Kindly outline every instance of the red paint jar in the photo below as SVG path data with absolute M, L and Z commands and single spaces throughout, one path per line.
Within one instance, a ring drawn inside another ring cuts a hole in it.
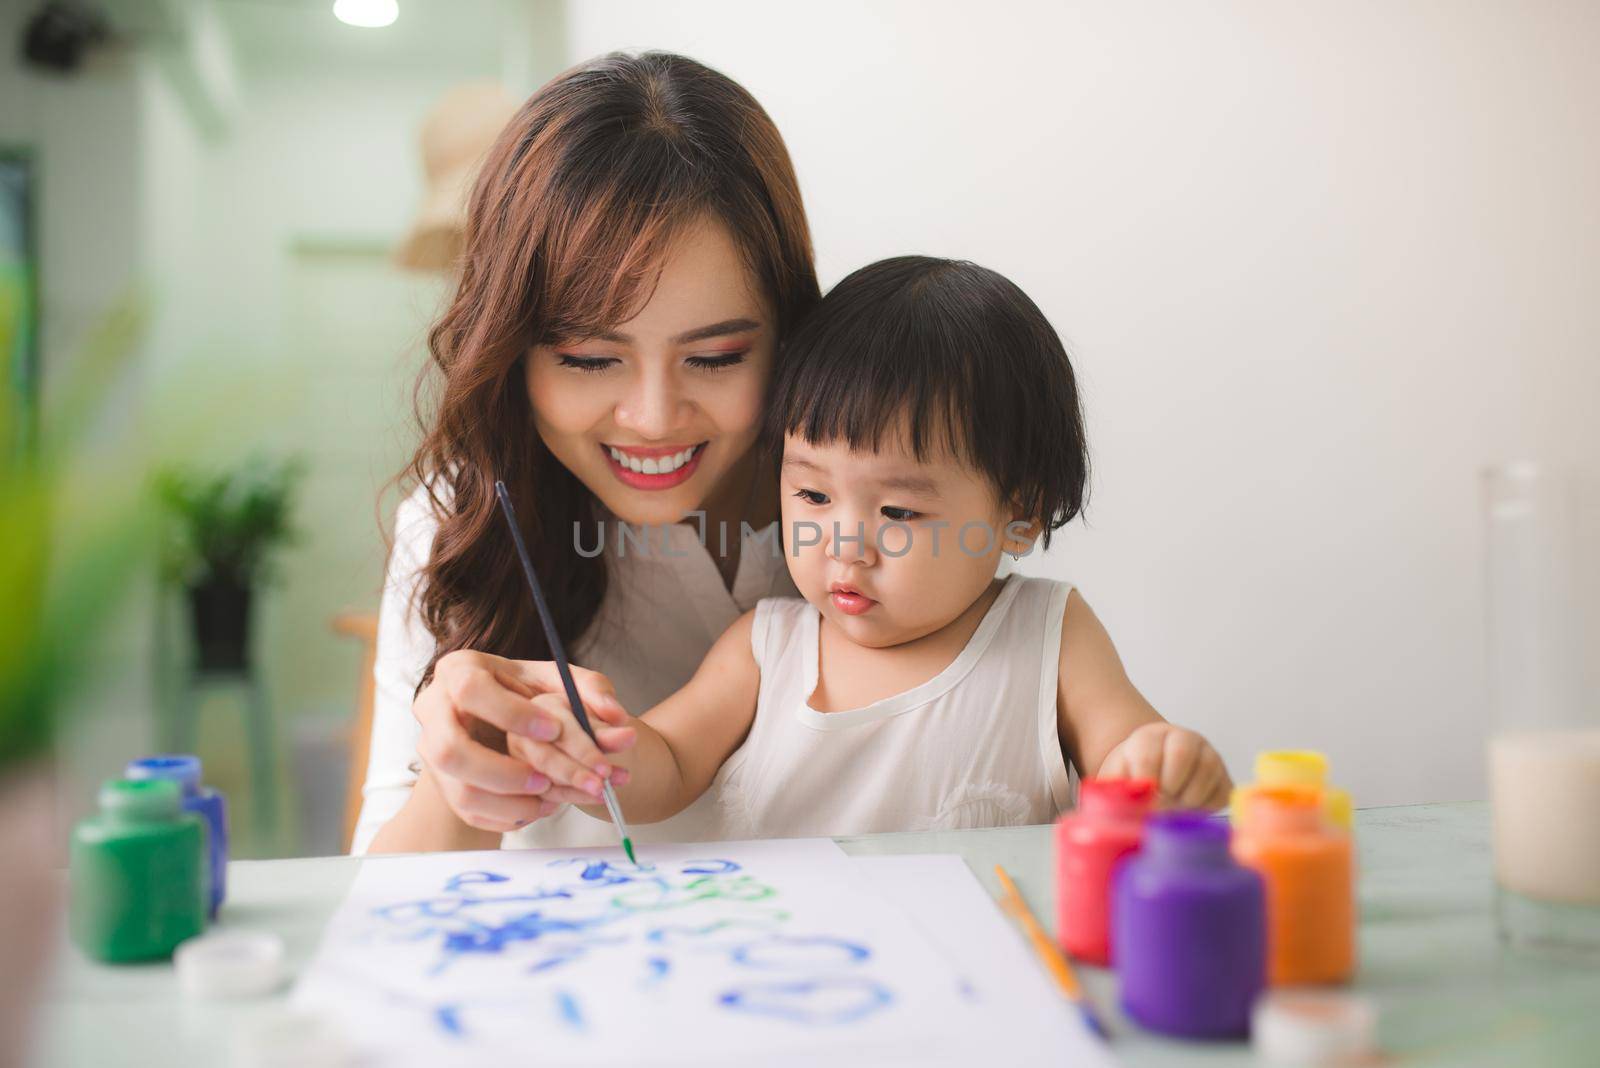
M 1110 892 L 1112 872 L 1117 862 L 1140 847 L 1144 818 L 1153 810 L 1156 794 L 1155 782 L 1144 779 L 1088 779 L 1080 784 L 1077 808 L 1061 817 L 1056 826 L 1058 939 L 1065 952 L 1087 963 L 1104 966 L 1111 962 L 1110 931 Z

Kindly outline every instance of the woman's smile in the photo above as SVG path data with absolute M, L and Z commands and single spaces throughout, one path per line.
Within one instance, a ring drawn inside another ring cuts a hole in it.
M 601 448 L 614 476 L 630 487 L 643 490 L 663 490 L 682 484 L 697 470 L 708 441 L 695 443 L 645 447 L 601 443 Z

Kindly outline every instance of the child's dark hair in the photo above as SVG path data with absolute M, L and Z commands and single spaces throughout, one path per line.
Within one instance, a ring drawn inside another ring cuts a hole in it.
M 762 438 L 773 456 L 780 457 L 786 433 L 823 445 L 843 440 L 852 450 L 876 450 L 904 413 L 910 417 L 910 448 L 920 462 L 943 444 L 994 484 L 1001 500 L 1015 503 L 1022 517 L 1040 522 L 1046 547 L 1052 531 L 1081 513 L 1088 491 L 1088 452 L 1075 376 L 1062 342 L 1039 308 L 1018 286 L 996 272 L 969 262 L 917 256 L 885 259 L 855 271 L 836 285 L 787 340 L 769 400 Z

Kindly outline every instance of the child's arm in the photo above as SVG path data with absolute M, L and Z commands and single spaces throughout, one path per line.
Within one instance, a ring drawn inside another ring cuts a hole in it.
M 700 796 L 708 787 L 723 763 L 745 739 L 756 709 L 760 675 L 751 647 L 753 611 L 745 613 L 718 639 L 688 684 L 634 721 L 605 710 L 586 710 L 592 720 L 601 720 L 614 727 L 632 727 L 627 733 L 609 732 L 618 742 L 606 744 L 607 760 L 615 770 L 612 781 L 626 820 L 650 824 L 674 815 Z M 586 766 L 600 758 L 559 695 L 563 732 L 553 743 L 516 736 L 513 751 L 560 786 L 569 787 L 582 782 Z M 603 805 L 584 799 L 583 811 L 600 819 L 609 818 Z
M 1175 807 L 1218 808 L 1227 803 L 1232 782 L 1219 755 L 1201 735 L 1170 724 L 1159 715 L 1128 678 L 1108 633 L 1076 589 L 1069 594 L 1063 620 L 1057 687 L 1058 732 L 1066 754 L 1084 776 L 1149 778 L 1157 783 L 1162 804 Z

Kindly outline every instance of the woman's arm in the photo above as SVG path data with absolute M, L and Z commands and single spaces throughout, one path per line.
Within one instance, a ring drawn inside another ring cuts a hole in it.
M 590 793 L 554 787 L 547 777 L 484 741 L 490 735 L 523 733 L 554 737 L 558 728 L 539 705 L 551 689 L 562 689 L 554 663 L 512 660 L 467 649 L 440 656 L 428 686 L 415 690 L 437 647 L 418 614 L 413 595 L 437 525 L 420 490 L 403 501 L 397 510 L 395 540 L 381 602 L 376 652 L 373 727 L 363 805 L 351 852 L 408 852 L 497 847 L 500 835 L 552 812 L 564 801 L 589 799 Z M 573 668 L 576 681 L 590 707 L 613 707 L 626 719 L 608 679 L 598 673 Z M 604 763 L 591 745 L 591 765 Z
M 398 812 L 380 827 L 365 850 L 373 854 L 438 851 L 496 849 L 500 847 L 501 833 L 471 826 L 459 818 L 443 799 L 433 778 L 425 769 L 418 777 Z
M 413 599 L 437 523 L 422 497 L 415 492 L 400 501 L 395 514 L 394 545 L 388 561 L 380 604 L 374 663 L 374 699 L 363 800 L 349 849 L 358 856 L 373 848 L 386 825 L 403 813 L 414 796 L 420 765 L 417 750 L 421 730 L 411 711 L 418 683 L 437 646 L 413 607 Z M 407 835 L 405 841 L 410 849 L 449 848 L 442 844 L 436 847 Z
M 412 705 L 421 732 L 416 751 L 424 771 L 401 810 L 374 838 L 372 851 L 405 852 L 495 847 L 499 836 L 553 812 L 563 802 L 583 802 L 599 798 L 602 778 L 614 774 L 613 762 L 602 753 L 632 745 L 633 727 L 605 725 L 631 722 L 604 675 L 574 666 L 571 671 L 587 708 L 594 709 L 601 722 L 598 747 L 571 722 L 562 683 L 554 662 L 516 660 L 460 649 L 438 659 L 433 679 Z M 515 744 L 559 740 L 564 750 L 545 755 L 541 767 L 530 766 Z M 489 731 L 504 735 L 509 754 L 484 744 L 481 736 Z
M 761 676 L 751 645 L 754 609 L 740 617 L 717 640 L 688 684 L 633 722 L 635 739 L 620 750 L 605 746 L 618 775 L 612 779 L 626 819 L 642 823 L 655 823 L 678 813 L 705 792 L 723 764 L 745 739 L 756 711 Z M 519 737 L 512 740 L 511 751 L 547 773 L 556 784 L 570 785 L 566 770 L 549 751 L 566 747 Z M 563 702 L 560 712 L 571 723 L 562 730 L 563 738 L 582 734 Z M 585 804 L 583 811 L 599 819 L 609 818 L 603 805 Z M 591 709 L 591 718 L 614 724 L 615 715 L 604 709 L 596 716 Z M 541 702 L 548 707 L 555 703 L 553 698 Z
M 1130 681 L 1108 633 L 1076 588 L 1070 592 L 1064 613 L 1057 682 L 1058 731 L 1065 753 L 1085 776 L 1148 778 L 1156 782 L 1164 805 L 1213 808 L 1226 804 L 1232 784 L 1221 758 L 1201 735 L 1166 722 Z

